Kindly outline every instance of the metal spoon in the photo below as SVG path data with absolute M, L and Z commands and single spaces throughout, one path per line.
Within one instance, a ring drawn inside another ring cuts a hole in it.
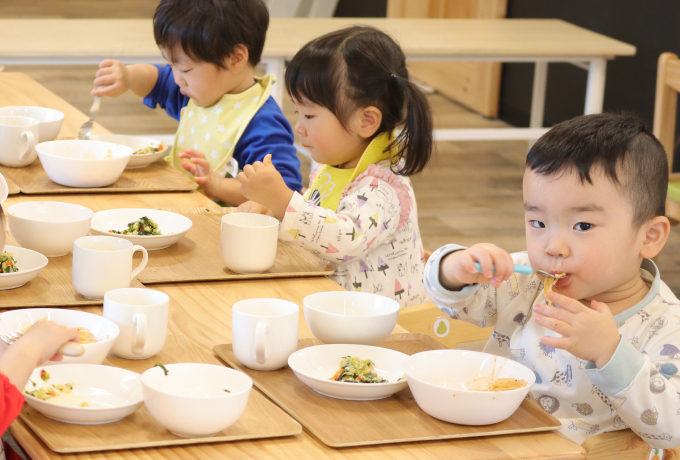
M 78 139 L 83 140 L 88 140 L 90 137 L 93 124 L 96 113 L 98 112 L 101 104 L 101 96 L 95 96 L 93 104 L 90 109 L 90 118 L 81 126 L 79 130 Z M 102 88 L 104 86 L 100 86 L 98 89 Z
M 532 267 L 518 264 L 515 264 L 513 271 L 516 272 L 528 275 L 532 274 L 532 272 L 536 272 L 539 276 L 554 278 L 559 278 L 555 275 L 541 270 L 533 269 Z M 478 273 L 482 273 L 481 265 L 477 262 L 474 263 L 477 269 Z

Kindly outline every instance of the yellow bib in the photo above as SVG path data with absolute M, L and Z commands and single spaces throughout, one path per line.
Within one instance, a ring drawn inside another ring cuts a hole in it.
M 256 83 L 242 93 L 234 94 L 226 94 L 217 102 L 209 107 L 197 107 L 191 99 L 187 106 L 183 109 L 172 152 L 165 160 L 181 171 L 189 174 L 181 165 L 184 160 L 177 156 L 187 148 L 198 150 L 204 154 L 212 169 L 222 176 L 228 161 L 233 154 L 235 146 L 251 120 L 270 96 L 271 87 L 275 80 L 274 74 L 270 74 L 263 77 L 255 77 Z
M 324 165 L 305 195 L 305 198 L 312 201 L 318 206 L 336 211 L 342 197 L 342 193 L 346 187 L 350 184 L 371 165 L 387 159 L 392 158 L 393 149 L 386 151 L 385 150 L 393 139 L 392 133 L 382 133 L 374 138 L 363 153 L 359 162 L 355 168 L 351 169 L 341 169 L 328 165 Z

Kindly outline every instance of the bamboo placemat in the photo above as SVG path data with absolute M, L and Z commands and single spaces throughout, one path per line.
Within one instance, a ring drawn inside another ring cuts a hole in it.
M 164 161 L 158 161 L 144 168 L 125 170 L 116 182 L 109 186 L 97 188 L 80 188 L 63 186 L 54 182 L 48 177 L 38 158 L 37 160 L 28 166 L 20 168 L 12 168 L 0 166 L 0 172 L 15 182 L 23 194 L 53 194 L 76 193 L 107 193 L 116 192 L 121 193 L 193 191 L 197 189 L 197 184 Z
M 211 437 L 191 438 L 184 438 L 173 435 L 155 420 L 144 406 L 131 415 L 117 422 L 99 425 L 79 425 L 55 421 L 43 416 L 26 404 L 21 414 L 22 419 L 51 450 L 60 453 L 91 452 L 140 448 L 185 445 L 281 437 L 296 435 L 302 432 L 301 426 L 286 413 L 253 388 L 245 411 L 235 424 Z
M 144 284 L 175 282 L 190 282 L 216 280 L 249 279 L 280 278 L 319 276 L 331 275 L 334 271 L 331 267 L 308 251 L 294 244 L 279 241 L 275 263 L 267 272 L 256 274 L 239 274 L 226 269 L 220 256 L 220 241 L 221 219 L 224 214 L 234 212 L 236 208 L 160 208 L 162 209 L 184 215 L 192 220 L 193 225 L 185 237 L 166 249 L 149 252 L 149 260 L 146 268 L 137 278 Z M 135 254 L 135 262 L 139 261 L 141 254 Z
M 103 304 L 103 300 L 94 300 L 85 298 L 76 291 L 72 283 L 72 253 L 64 256 L 48 258 L 48 263 L 38 276 L 24 285 L 18 288 L 0 291 L 1 300 L 0 308 L 55 307 L 98 305 Z M 6 244 L 19 246 L 12 237 L 7 234 Z M 131 283 L 130 287 L 145 287 L 135 278 Z
M 373 401 L 348 401 L 327 397 L 315 392 L 300 381 L 289 367 L 276 371 L 261 372 L 249 369 L 239 363 L 233 353 L 231 343 L 214 346 L 215 353 L 229 365 L 244 372 L 252 378 L 255 385 L 325 444 L 332 447 L 357 446 L 498 435 L 557 430 L 561 426 L 560 422 L 529 400 L 525 400 L 510 418 L 497 424 L 482 426 L 466 426 L 444 422 L 429 416 L 419 408 L 408 388 L 389 398 Z M 392 334 L 381 346 L 403 352 L 409 355 L 422 351 L 447 348 L 442 344 L 426 334 L 418 333 Z M 300 339 L 298 349 L 320 344 L 316 339 Z
M 5 177 L 8 187 L 8 195 L 15 195 L 20 193 L 20 189 L 18 185 L 12 180 L 8 177 Z

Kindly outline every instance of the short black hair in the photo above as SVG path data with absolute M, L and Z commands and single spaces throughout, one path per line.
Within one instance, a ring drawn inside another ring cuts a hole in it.
M 358 108 L 376 106 L 381 112 L 383 121 L 373 137 L 386 132 L 391 133 L 398 125 L 403 127 L 394 142 L 398 147 L 397 158 L 405 160 L 402 168 L 394 172 L 398 174 L 408 176 L 422 171 L 430 158 L 433 147 L 432 126 L 432 115 L 426 98 L 417 85 L 409 79 L 404 53 L 396 42 L 384 32 L 369 26 L 353 26 L 326 34 L 311 41 L 302 47 L 287 66 L 285 77 L 286 89 L 293 100 L 300 101 L 304 98 L 327 109 L 334 114 L 345 129 L 352 113 Z
M 161 0 L 155 12 L 153 20 L 155 41 L 159 47 L 171 51 L 179 45 L 184 53 L 194 60 L 212 63 L 225 69 L 224 60 L 233 53 L 236 46 L 242 44 L 248 49 L 250 65 L 255 66 L 260 60 L 264 45 L 269 22 L 269 12 L 262 0 Z
M 582 182 L 592 183 L 591 173 L 592 167 L 601 167 L 606 177 L 615 183 L 633 206 L 633 224 L 636 229 L 654 217 L 665 215 L 665 205 L 669 175 L 668 160 L 663 147 L 639 117 L 628 114 L 603 113 L 579 116 L 556 125 L 540 138 L 531 148 L 526 159 L 526 168 L 542 175 L 550 175 L 567 172 L 577 172 Z

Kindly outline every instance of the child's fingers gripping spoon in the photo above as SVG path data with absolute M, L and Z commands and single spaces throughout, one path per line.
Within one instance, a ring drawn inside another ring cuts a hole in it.
M 537 274 L 546 278 L 557 278 L 558 276 L 549 273 L 541 270 L 534 269 L 531 267 L 523 265 L 515 264 L 513 271 L 516 272 L 528 275 L 535 271 Z M 474 263 L 478 273 L 482 273 L 481 265 L 477 262 Z M 494 270 L 495 272 L 495 267 Z

